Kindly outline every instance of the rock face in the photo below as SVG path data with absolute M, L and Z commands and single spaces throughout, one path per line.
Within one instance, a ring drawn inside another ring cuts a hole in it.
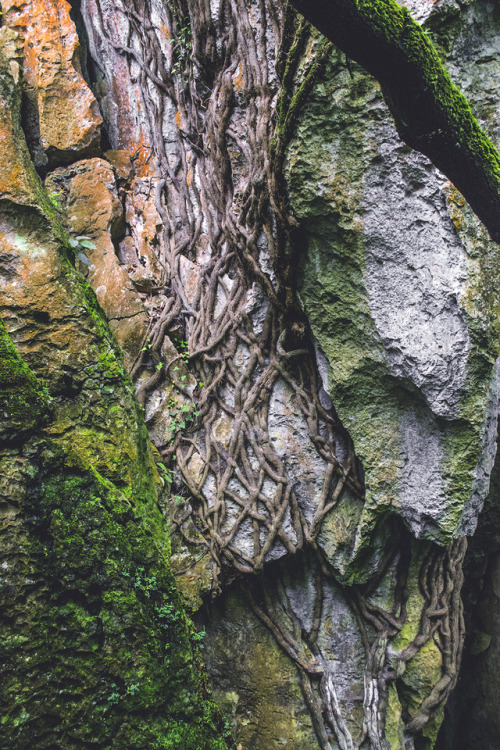
M 157 504 L 160 483 L 143 419 L 122 366 L 121 356 L 92 290 L 70 262 L 70 246 L 55 211 L 34 170 L 19 122 L 21 96 L 17 66 L 0 54 L 1 153 L 0 274 L 2 281 L 0 343 L 0 484 L 2 555 L 1 578 L 1 628 L 2 714 L 0 746 L 13 748 L 84 747 L 227 747 L 216 728 L 218 716 L 206 695 L 192 623 L 184 616 L 168 561 L 168 534 Z
M 24 80 L 24 124 L 35 165 L 39 168 L 70 162 L 87 155 L 93 155 L 99 152 L 101 118 L 96 100 L 89 88 L 84 83 L 79 66 L 79 43 L 75 27 L 70 18 L 70 5 L 64 0 L 58 0 L 54 3 L 30 2 L 17 3 L 6 0 L 2 4 L 4 22 L 14 31 L 20 34 L 24 42 L 23 76 Z
M 204 634 L 204 653 L 211 684 L 238 748 L 268 750 L 284 747 L 325 750 L 432 750 L 447 699 L 457 680 L 465 631 L 461 595 L 466 536 L 474 533 L 495 458 L 498 403 L 498 253 L 458 192 L 424 159 L 400 143 L 376 83 L 297 17 L 286 3 L 152 3 L 147 6 L 86 0 L 72 10 L 62 2 L 4 6 L 0 173 L 0 235 L 2 394 L 2 498 L 5 504 L 5 667 L 8 746 L 223 748 L 194 643 L 202 639 L 181 610 L 171 567 L 187 608 Z M 409 9 L 428 29 L 449 67 L 497 139 L 498 13 L 486 0 L 464 3 L 411 0 Z M 478 638 L 495 665 L 493 624 L 486 622 Z M 495 720 L 480 741 L 497 743 Z M 23 683 L 34 685 L 28 699 L 17 699 Z
M 492 474 L 489 494 L 479 521 L 477 532 L 471 540 L 465 568 L 464 602 L 467 632 L 461 676 L 455 692 L 446 709 L 446 716 L 436 747 L 440 750 L 466 750 L 471 747 L 494 748 L 498 742 L 499 732 L 497 703 L 498 687 L 498 664 L 500 639 L 498 630 L 499 592 L 499 578 L 500 520 L 498 512 L 499 480 L 499 463 L 497 458 Z
M 462 200 L 425 160 L 401 144 L 374 85 L 358 70 L 350 88 L 346 88 L 348 74 L 339 62 L 328 70 L 328 79 L 317 86 L 289 149 L 288 172 L 292 204 L 302 226 L 307 249 L 299 293 L 319 345 L 327 361 L 324 378 L 340 416 L 352 437 L 366 474 L 367 503 L 377 514 L 384 505 L 401 516 L 417 538 L 423 537 L 443 543 L 459 534 L 474 532 L 478 509 L 484 500 L 495 452 L 498 388 L 495 362 L 498 349 L 495 318 L 481 314 L 490 304 L 490 294 L 482 279 L 496 251 L 489 247 L 485 233 L 465 210 Z M 362 523 L 373 524 L 368 513 Z M 361 111 L 366 119 L 357 124 Z
M 66 220 L 66 227 L 74 242 L 77 258 L 105 313 L 111 328 L 125 355 L 125 365 L 131 364 L 141 348 L 147 327 L 147 316 L 144 304 L 127 271 L 127 267 L 120 262 L 116 250 L 125 233 L 124 208 L 119 198 L 114 169 L 110 164 L 102 159 L 95 158 L 90 160 L 81 160 L 71 167 L 64 167 L 54 170 L 46 180 L 46 190 L 57 198 Z

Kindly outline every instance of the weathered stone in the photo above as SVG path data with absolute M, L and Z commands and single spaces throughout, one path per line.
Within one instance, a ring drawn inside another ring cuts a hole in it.
M 38 0 L 19 4 L 14 0 L 3 0 L 2 5 L 4 22 L 11 28 L 20 33 L 24 39 L 24 56 L 23 75 L 26 97 L 27 128 L 31 147 L 39 167 L 62 164 L 84 157 L 98 154 L 100 149 L 100 130 L 102 121 L 95 98 L 81 75 L 79 59 L 79 43 L 74 24 L 70 18 L 70 5 L 64 0 L 48 3 Z
M 151 174 L 147 179 L 138 177 L 133 180 L 131 188 L 125 199 L 125 219 L 130 227 L 136 255 L 135 268 L 131 272 L 131 278 L 144 286 L 149 279 L 151 286 L 161 286 L 162 268 L 155 249 L 159 244 L 158 236 L 163 224 L 157 211 L 155 197 L 155 185 L 157 180 L 152 169 Z
M 130 280 L 125 266 L 121 265 L 114 249 L 124 231 L 123 210 L 119 200 L 113 171 L 109 164 L 102 159 L 82 160 L 71 167 L 56 169 L 46 181 L 47 191 L 59 196 L 64 205 L 65 221 L 71 236 L 76 244 L 75 253 L 88 260 L 88 281 L 96 293 L 99 302 L 106 314 L 112 330 L 123 350 L 127 367 L 132 364 L 140 349 L 147 327 L 147 315 L 143 304 Z
M 114 169 L 118 181 L 123 184 L 129 186 L 134 175 L 134 168 L 130 157 L 130 153 L 126 150 L 109 150 L 104 153 L 104 156 Z
M 23 51 L 23 38 L 15 31 L 7 27 L 0 28 L 0 47 L 4 56 L 9 62 L 12 76 L 16 85 L 20 82 L 24 52 Z
M 69 246 L 54 208 L 45 195 L 29 159 L 19 122 L 19 101 L 11 71 L 0 55 L 0 109 L 1 113 L 0 185 L 7 185 L 9 174 L 16 178 L 0 206 L 0 273 L 4 282 L 0 291 L 0 313 L 6 325 L 0 324 L 0 526 L 2 561 L 0 565 L 0 668 L 2 680 L 0 746 L 14 749 L 81 746 L 164 747 L 200 747 L 217 750 L 227 747 L 216 727 L 218 717 L 200 682 L 198 656 L 192 637 L 194 630 L 182 611 L 168 562 L 168 539 L 157 503 L 159 482 L 144 422 L 130 383 L 121 366 L 119 352 L 92 291 L 68 260 Z
M 272 635 L 248 609 L 247 600 L 237 593 L 229 593 L 224 595 L 214 608 L 212 617 L 206 627 L 207 633 L 205 651 L 208 666 L 214 676 L 214 697 L 222 708 L 239 743 L 244 749 L 256 747 L 279 748 L 293 748 L 297 750 L 309 750 L 318 746 L 309 715 L 304 709 L 298 676 L 294 668 L 277 646 Z
M 5 165 L 10 165 L 10 170 L 5 169 L 0 172 L 0 194 L 3 199 L 26 205 L 37 205 L 37 195 L 41 195 L 40 185 L 27 167 L 30 163 L 30 157 L 24 141 L 24 136 L 20 124 L 21 92 L 16 69 L 12 70 L 12 63 L 17 64 L 17 48 L 15 38 L 2 29 L 2 33 L 0 37 L 1 50 L 0 55 L 0 93 L 2 104 L 0 111 L 0 144 Z
M 201 269 L 198 265 L 189 260 L 185 256 L 181 256 L 179 260 L 179 275 L 188 300 L 192 303 L 195 298 L 199 282 Z
M 373 512 L 391 508 L 401 515 L 416 535 L 447 543 L 454 535 L 471 531 L 486 492 L 493 459 L 498 391 L 495 370 L 498 345 L 490 318 L 477 314 L 489 301 L 477 288 L 478 267 L 474 268 L 475 247 L 488 245 L 484 232 L 475 220 L 476 239 L 462 232 L 459 237 L 450 219 L 445 183 L 423 157 L 409 152 L 398 140 L 375 85 L 357 69 L 352 83 L 344 69 L 330 66 L 303 115 L 289 151 L 288 174 L 294 210 L 301 221 L 309 245 L 303 267 L 300 295 L 318 341 L 330 364 L 325 384 L 362 460 L 366 476 L 367 500 L 359 528 L 373 529 Z M 481 337 L 489 342 L 486 349 L 474 343 Z

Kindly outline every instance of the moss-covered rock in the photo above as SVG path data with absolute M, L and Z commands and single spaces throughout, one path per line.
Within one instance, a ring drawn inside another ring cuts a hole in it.
M 299 278 L 300 296 L 319 347 L 324 383 L 364 465 L 366 481 L 366 502 L 346 551 L 353 559 L 383 515 L 399 514 L 416 536 L 447 544 L 456 534 L 472 531 L 485 492 L 494 454 L 497 389 L 495 363 L 499 348 L 492 298 L 480 280 L 494 250 L 470 212 L 449 201 L 449 186 L 444 189 L 429 164 L 399 143 L 376 84 L 355 68 L 352 81 L 338 54 L 315 86 L 288 151 L 287 177 L 292 205 L 301 224 L 304 253 Z M 459 236 L 451 220 L 459 212 L 464 227 Z
M 40 421 L 46 411 L 48 400 L 40 384 L 17 352 L 8 334 L 2 321 L 0 319 L 0 389 L 3 398 L 0 413 L 0 441 L 11 441 L 21 434 L 30 432 Z
M 63 231 L 29 159 L 19 122 L 19 89 L 8 67 L 0 60 L 0 110 L 8 120 L 1 135 L 7 146 L 0 153 L 0 191 L 8 182 L 9 169 L 16 179 L 0 205 L 0 230 L 2 234 L 0 311 L 5 322 L 0 328 L 0 486 L 2 563 L 0 570 L 0 668 L 2 684 L 0 746 L 20 750 L 27 748 L 163 748 L 171 750 L 221 750 L 225 747 L 219 713 L 209 699 L 194 628 L 183 612 L 170 569 L 168 527 L 157 503 L 161 487 L 142 412 L 135 399 L 132 384 L 124 372 L 120 354 L 92 290 L 71 263 Z
M 168 562 L 167 536 L 157 509 L 147 503 L 148 498 L 128 497 L 90 467 L 87 472 L 76 472 L 67 465 L 59 449 L 48 455 L 50 446 L 36 440 L 30 447 L 33 480 L 29 481 L 23 511 L 27 532 L 23 546 L 25 573 L 29 581 L 18 586 L 13 599 L 9 579 L 5 579 L 2 624 L 3 707 L 0 734 L 11 748 L 60 746 L 69 747 L 150 748 L 220 749 L 227 745 L 217 738 L 218 713 L 206 699 L 206 685 L 197 648 L 192 638 L 195 631 L 182 610 Z
M 294 5 L 323 33 L 350 57 L 358 62 L 381 83 L 385 98 L 393 115 L 400 135 L 411 147 L 424 154 L 462 191 L 477 214 L 488 228 L 492 239 L 499 242 L 498 198 L 500 174 L 500 155 L 475 118 L 469 103 L 452 81 L 434 46 L 406 7 L 392 0 L 335 0 L 326 8 L 320 3 L 309 3 L 304 0 L 294 0 Z

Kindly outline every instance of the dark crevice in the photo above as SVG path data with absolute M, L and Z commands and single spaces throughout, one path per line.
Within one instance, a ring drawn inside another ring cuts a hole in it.
M 30 155 L 36 170 L 42 179 L 46 176 L 48 164 L 48 158 L 43 148 L 40 131 L 39 116 L 36 91 L 25 87 L 22 92 L 21 111 L 21 126 L 24 132 Z
M 109 129 L 107 119 L 101 105 L 102 93 L 102 88 L 105 78 L 104 73 L 91 55 L 89 39 L 81 10 L 81 0 L 69 0 L 70 8 L 70 17 L 74 24 L 79 42 L 80 47 L 78 59 L 75 63 L 75 68 L 77 68 L 94 95 L 98 103 L 103 123 L 101 130 L 101 149 L 104 152 L 112 148 L 109 136 Z
M 90 54 L 89 43 L 88 37 L 81 12 L 81 4 L 80 0 L 70 0 L 70 17 L 75 26 L 80 45 L 79 66 L 82 76 L 89 87 L 93 90 L 96 83 L 103 77 L 101 72 L 95 64 Z
M 464 611 L 467 635 L 458 683 L 445 708 L 445 716 L 434 750 L 497 750 L 500 746 L 500 721 L 498 711 L 498 668 L 500 633 L 500 604 L 498 599 L 500 546 L 500 464 L 498 448 L 490 483 L 490 491 L 479 519 L 477 530 L 469 543 L 469 547 L 464 563 L 465 581 L 463 591 Z
M 127 234 L 128 228 L 124 218 L 125 208 L 122 201 L 123 209 L 123 213 L 119 216 L 113 219 L 110 226 L 110 238 L 114 248 L 115 255 L 120 259 L 120 244 Z

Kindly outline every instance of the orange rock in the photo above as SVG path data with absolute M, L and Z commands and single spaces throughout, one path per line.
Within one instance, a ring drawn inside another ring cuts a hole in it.
M 114 358 L 117 352 L 90 290 L 69 262 L 63 247 L 60 227 L 31 162 L 20 123 L 20 88 L 13 74 L 11 63 L 16 62 L 16 40 L 0 28 L 0 316 L 21 357 L 43 383 L 49 386 L 54 399 L 51 420 L 45 429 L 66 453 L 68 463 L 84 467 L 89 461 L 97 472 L 127 482 L 127 468 L 137 455 L 137 446 L 128 427 L 130 417 L 122 417 L 127 412 L 134 421 L 135 407 L 129 400 L 130 391 L 121 379 L 121 360 Z M 117 410 L 102 409 L 97 417 L 93 408 L 100 397 L 91 383 L 105 383 L 110 378 L 120 393 Z M 108 214 L 115 218 L 118 209 L 111 196 L 108 200 Z M 106 164 L 101 173 L 106 180 L 110 177 L 112 193 L 112 169 Z M 100 219 L 100 226 L 106 226 L 104 212 Z
M 125 185 L 129 185 L 134 175 L 134 168 L 131 160 L 130 153 L 126 150 L 109 150 L 104 153 L 104 156 L 114 169 L 117 178 L 119 182 Z
M 32 140 L 38 137 L 38 148 L 44 151 L 50 166 L 67 163 L 86 156 L 97 155 L 100 151 L 100 132 L 102 121 L 96 100 L 83 78 L 79 66 L 79 43 L 74 24 L 69 15 L 70 6 L 66 0 L 27 0 L 21 3 L 17 0 L 3 0 L 4 23 L 24 36 L 24 57 L 23 74 L 28 106 L 32 107 L 29 117 L 28 129 Z M 32 122 L 38 118 L 39 134 L 34 132 L 38 127 Z M 39 166 L 41 160 L 38 154 Z
M 128 275 L 126 266 L 121 265 L 115 251 L 115 245 L 124 234 L 123 211 L 118 195 L 113 170 L 109 163 L 99 158 L 80 161 L 72 166 L 56 169 L 47 179 L 46 186 L 48 190 L 60 191 L 64 196 L 66 217 L 69 234 L 74 237 L 83 236 L 89 238 L 94 247 L 82 247 L 76 251 L 90 264 L 87 280 L 93 288 L 100 304 L 110 322 L 110 326 L 124 351 L 124 358 L 126 366 L 134 359 L 140 347 L 146 329 L 147 317 L 144 306 Z
M 10 30 L 3 27 L 0 31 L 0 198 L 9 200 L 24 205 L 37 206 L 40 200 L 41 186 L 30 168 L 30 157 L 26 144 L 24 134 L 20 126 L 20 117 L 21 95 L 19 80 L 18 52 L 16 45 L 17 36 Z

